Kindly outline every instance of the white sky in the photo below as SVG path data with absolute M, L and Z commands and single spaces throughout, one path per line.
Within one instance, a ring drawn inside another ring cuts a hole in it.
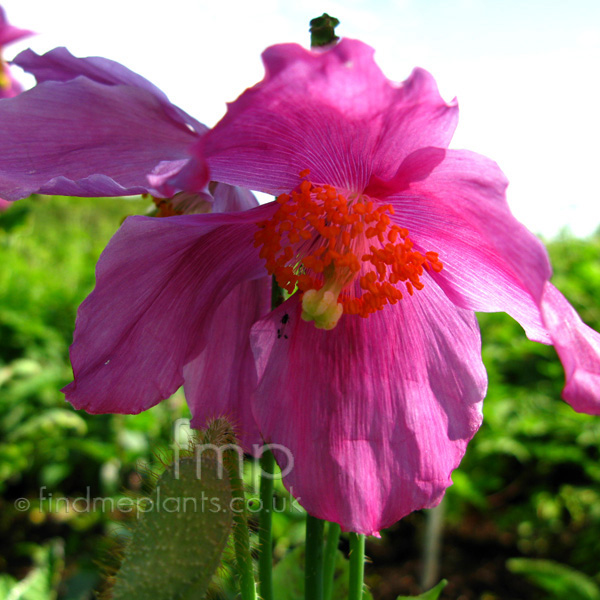
M 229 0 L 106 0 L 90 3 L 79 0 L 0 0 L 11 23 L 40 33 L 5 50 L 6 59 L 29 46 L 40 53 L 62 44 L 77 56 L 99 55 L 117 60 L 160 86 L 173 102 L 210 127 L 225 112 L 225 104 L 263 76 L 259 53 L 272 43 L 292 41 L 309 45 L 308 20 L 326 11 L 340 19 L 339 35 L 361 39 L 377 48 L 376 59 L 390 80 L 405 80 L 414 65 L 424 67 L 435 76 L 445 99 L 458 98 L 462 114 L 452 147 L 478 151 L 496 160 L 510 179 L 509 202 L 516 216 L 535 232 L 551 238 L 566 226 L 576 235 L 586 236 L 600 226 L 600 105 L 600 0 L 353 0 L 339 1 Z

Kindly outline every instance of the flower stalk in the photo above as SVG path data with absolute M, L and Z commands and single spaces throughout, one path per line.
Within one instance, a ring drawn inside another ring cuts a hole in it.
M 333 587 L 336 561 L 338 553 L 338 547 L 341 529 L 339 524 L 329 522 L 324 554 L 323 581 L 323 600 L 332 600 Z
M 323 538 L 325 521 L 307 514 L 306 523 L 306 543 L 305 566 L 305 600 L 323 600 Z
M 363 596 L 364 569 L 365 547 L 365 536 L 363 535 L 351 532 L 349 535 L 350 547 L 349 595 L 349 600 L 362 600 Z
M 259 552 L 258 561 L 259 583 L 259 592 L 262 600 L 273 600 L 272 565 L 272 522 L 274 481 L 273 477 L 275 462 L 273 454 L 269 451 L 265 451 L 260 458 L 261 475 L 260 488 L 260 504 L 261 508 L 259 516 Z

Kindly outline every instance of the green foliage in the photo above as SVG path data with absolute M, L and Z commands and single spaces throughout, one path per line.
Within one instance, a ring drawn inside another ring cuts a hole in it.
M 448 582 L 446 580 L 442 580 L 435 586 L 426 592 L 417 596 L 399 596 L 396 600 L 437 600 L 446 586 Z
M 448 518 L 456 528 L 468 513 L 477 512 L 482 520 L 492 515 L 497 535 L 514 546 L 514 553 L 565 562 L 589 575 L 595 575 L 600 548 L 600 418 L 574 412 L 561 398 L 565 374 L 553 348 L 529 341 L 518 324 L 504 314 L 481 314 L 480 319 L 483 342 L 483 355 L 490 381 L 488 395 L 484 403 L 484 422 L 480 430 L 469 445 L 465 458 L 453 477 L 455 484 L 448 493 Z M 598 301 L 600 294 L 600 235 L 586 241 L 563 238 L 548 245 L 555 272 L 553 281 L 572 302 L 586 322 L 595 329 L 600 329 L 600 313 Z
M 273 570 L 273 579 L 274 597 L 280 600 L 304 600 L 304 546 L 300 546 L 288 552 Z M 338 551 L 334 575 L 332 598 L 337 599 L 347 598 L 349 591 L 349 563 L 342 553 Z M 365 589 L 362 600 L 372 600 L 371 593 Z
M 576 570 L 552 561 L 515 558 L 508 561 L 507 565 L 510 571 L 524 576 L 548 593 L 548 598 L 559 600 L 600 600 L 600 587 L 590 578 Z
M 115 600 L 173 600 L 183 598 L 203 598 L 218 566 L 232 527 L 231 488 L 227 473 L 215 459 L 203 456 L 199 458 L 183 458 L 167 468 L 159 478 L 153 494 L 143 502 L 138 502 L 138 519 L 124 553 L 124 558 L 109 597 Z
M 60 578 L 60 571 L 62 567 L 62 544 L 58 539 L 44 547 L 38 547 L 33 550 L 34 567 L 25 578 L 19 581 L 8 575 L 0 575 L 0 597 L 4 600 L 54 600 L 57 596 L 57 585 Z
M 95 266 L 100 254 L 126 215 L 145 212 L 148 202 L 144 200 L 47 198 L 33 197 L 16 203 L 0 216 L 0 341 L 0 537 L 4 542 L 0 560 L 0 569 L 7 571 L 0 586 L 13 579 L 23 580 L 25 564 L 35 571 L 35 543 L 59 536 L 64 540 L 66 565 L 59 596 L 71 600 L 89 600 L 100 579 L 96 563 L 105 553 L 105 537 L 112 520 L 127 517 L 117 511 L 105 510 L 73 510 L 73 500 L 88 495 L 118 501 L 124 487 L 140 488 L 140 469 L 159 463 L 155 453 L 171 444 L 173 421 L 189 414 L 181 394 L 139 416 L 93 415 L 75 411 L 65 401 L 60 389 L 70 382 L 72 376 L 68 355 L 78 306 L 93 287 Z M 27 511 L 15 507 L 18 498 L 25 498 L 31 506 Z

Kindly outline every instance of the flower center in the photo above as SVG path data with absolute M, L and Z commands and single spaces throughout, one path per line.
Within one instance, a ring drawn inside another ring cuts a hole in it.
M 184 214 L 183 211 L 176 209 L 173 205 L 172 199 L 158 198 L 152 197 L 152 200 L 156 207 L 156 217 L 168 217 L 180 215 Z
M 280 195 L 276 200 L 280 207 L 269 220 L 258 223 L 260 229 L 255 235 L 255 247 L 260 248 L 260 257 L 265 259 L 268 272 L 274 276 L 279 286 L 291 294 L 298 290 L 302 295 L 302 319 L 313 322 L 317 328 L 328 329 L 334 328 L 343 313 L 366 317 L 390 304 L 394 304 L 404 297 L 397 284 L 402 283 L 410 295 L 424 287 L 420 279 L 424 270 L 442 271 L 443 266 L 435 252 L 420 253 L 414 250 L 407 230 L 391 223 L 390 215 L 395 214 L 391 204 L 379 204 L 367 197 L 358 195 L 348 198 L 329 185 L 315 185 L 305 179 L 296 191 Z M 299 174 L 306 178 L 308 169 Z

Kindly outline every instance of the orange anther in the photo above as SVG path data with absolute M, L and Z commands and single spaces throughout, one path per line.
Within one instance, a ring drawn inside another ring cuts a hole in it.
M 300 188 L 300 189 L 303 194 L 307 194 L 310 191 L 311 187 L 311 183 L 307 180 L 305 180 L 301 183 Z

